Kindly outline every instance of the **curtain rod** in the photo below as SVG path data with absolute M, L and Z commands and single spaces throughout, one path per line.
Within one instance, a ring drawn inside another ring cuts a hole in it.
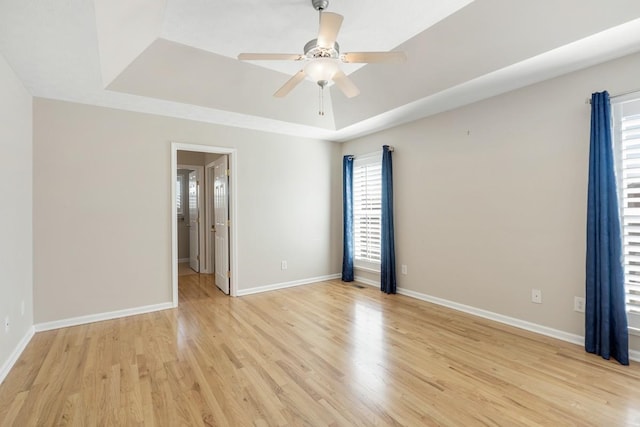
M 377 152 L 365 154 L 363 157 L 367 157 L 381 154 L 383 152 L 381 151 L 377 151 Z M 355 158 L 357 156 L 353 155 L 347 155 L 347 157 L 351 160 Z M 388 146 L 390 152 L 394 152 L 395 148 L 392 146 Z
M 640 92 L 640 89 L 635 89 L 637 90 L 632 90 L 621 93 L 619 93 L 614 95 L 610 95 L 610 99 L 613 98 L 621 97 L 627 95 L 637 92 Z M 585 102 L 585 104 L 591 104 L 591 98 L 587 98 Z

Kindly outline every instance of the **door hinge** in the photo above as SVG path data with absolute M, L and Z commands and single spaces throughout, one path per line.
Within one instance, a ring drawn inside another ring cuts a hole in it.
M 230 176 L 230 169 L 226 169 L 225 171 L 225 175 L 228 176 Z
M 227 278 L 231 278 L 231 272 L 229 271 L 227 271 Z
M 227 220 L 227 224 L 225 225 L 230 226 L 231 224 L 231 220 Z
M 197 254 L 196 258 L 199 262 L 200 259 L 199 254 L 198 256 Z

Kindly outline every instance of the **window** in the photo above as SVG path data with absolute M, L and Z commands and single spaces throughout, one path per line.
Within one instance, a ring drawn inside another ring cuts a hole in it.
M 377 154 L 359 157 L 354 160 L 353 177 L 353 187 L 354 203 L 353 207 L 354 219 L 354 236 L 355 256 L 354 263 L 355 267 L 372 269 L 380 271 L 381 249 L 381 155 Z
M 623 244 L 624 268 L 626 304 L 630 329 L 640 332 L 640 93 L 636 93 L 634 97 L 619 97 L 612 101 L 613 123 L 614 127 L 613 136 L 616 149 L 617 176 L 619 183 L 619 190 Z
M 176 192 L 176 199 L 177 215 L 182 216 L 184 215 L 184 200 L 183 191 L 184 185 L 183 187 L 184 175 L 177 175 Z

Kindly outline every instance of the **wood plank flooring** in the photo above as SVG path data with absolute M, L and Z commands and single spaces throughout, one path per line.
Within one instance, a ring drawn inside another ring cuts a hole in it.
M 370 287 L 362 289 L 334 281 L 237 298 L 224 297 L 211 283 L 211 276 L 195 275 L 180 277 L 180 308 L 36 334 L 0 389 L 0 426 L 154 426 L 400 426 L 625 426 L 640 425 L 640 364 L 625 367 L 585 353 L 580 347 L 401 296 L 387 296 Z

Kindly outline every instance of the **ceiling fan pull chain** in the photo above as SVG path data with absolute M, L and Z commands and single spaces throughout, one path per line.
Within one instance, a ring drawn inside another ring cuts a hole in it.
M 323 95 L 324 91 L 324 87 L 328 84 L 328 80 L 318 80 L 317 83 L 320 88 L 319 91 L 319 114 L 320 116 L 324 116 L 324 99 Z
M 324 101 L 323 97 L 324 87 L 323 85 L 319 85 L 319 114 L 320 116 L 324 116 Z

